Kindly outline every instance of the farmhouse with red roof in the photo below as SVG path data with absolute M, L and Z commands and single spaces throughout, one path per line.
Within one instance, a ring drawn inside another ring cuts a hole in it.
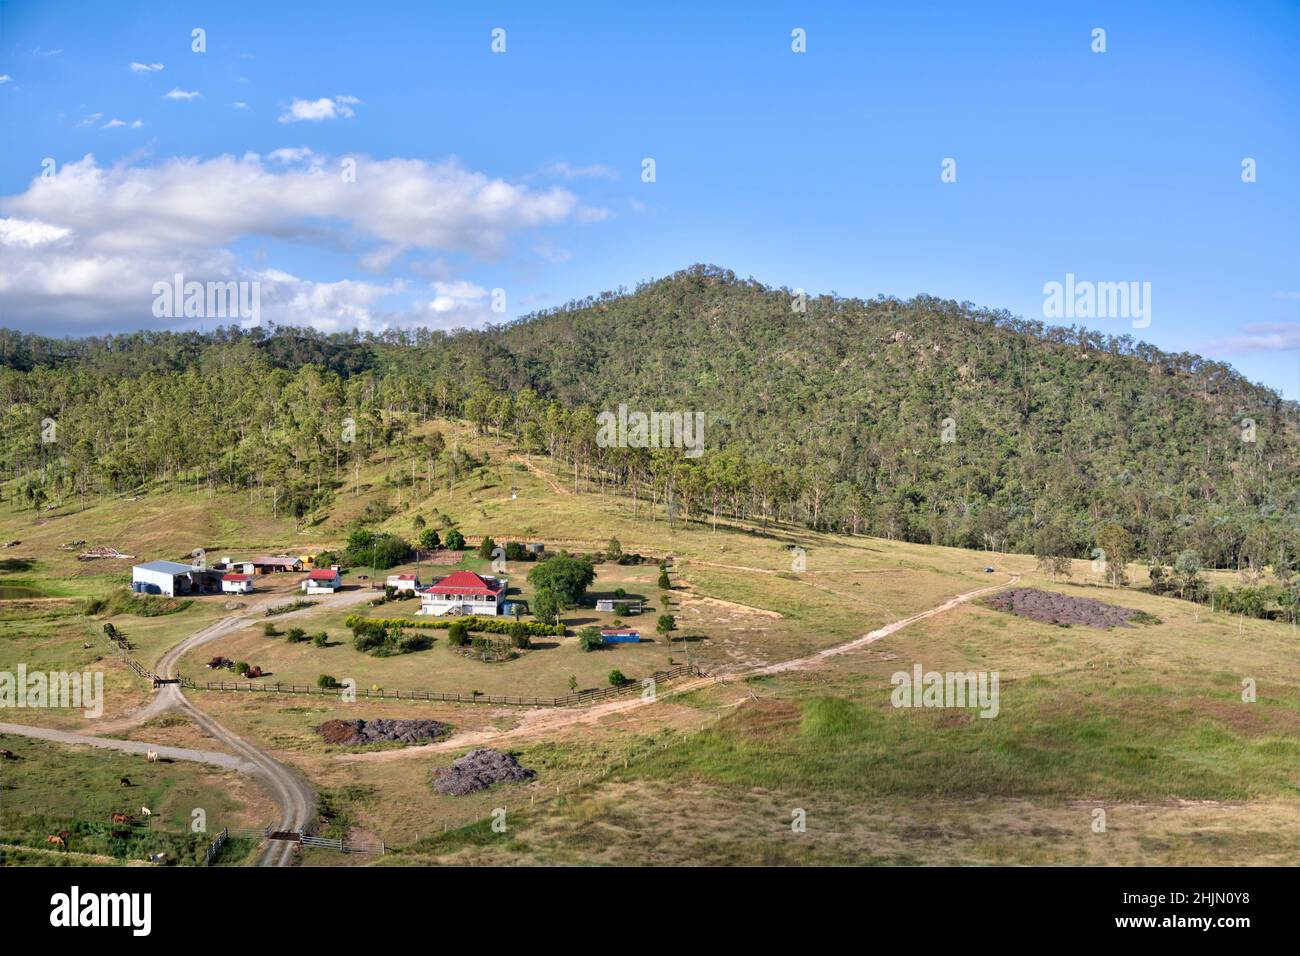
M 472 571 L 462 570 L 454 572 L 428 587 L 419 590 L 421 601 L 419 614 L 440 616 L 449 614 L 462 615 L 496 616 L 501 614 L 508 583 L 507 579 L 481 576 Z
M 327 568 L 313 569 L 302 582 L 301 586 L 303 591 L 308 594 L 326 594 L 336 592 L 341 586 L 341 579 L 338 566 Z

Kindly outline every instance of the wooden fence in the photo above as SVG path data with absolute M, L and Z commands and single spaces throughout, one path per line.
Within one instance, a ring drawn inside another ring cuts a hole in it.
M 643 688 L 645 681 L 664 682 L 683 675 L 702 675 L 701 671 L 691 665 L 679 665 L 668 670 L 655 672 L 647 678 L 630 680 L 620 685 L 579 691 L 565 696 L 550 698 L 438 692 L 427 690 L 378 690 L 358 688 L 355 693 L 358 698 L 411 700 L 527 707 L 563 707 L 613 698 Z M 181 683 L 189 689 L 234 692 L 257 692 L 328 696 L 342 696 L 348 688 L 274 683 L 203 681 L 184 678 Z

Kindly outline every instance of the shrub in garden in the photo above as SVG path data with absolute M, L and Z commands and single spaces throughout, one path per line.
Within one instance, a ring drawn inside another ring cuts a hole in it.
M 458 647 L 462 647 L 469 643 L 469 635 L 468 630 L 462 621 L 453 621 L 448 629 L 448 642 L 451 646 Z
M 579 647 L 582 651 L 587 652 L 598 650 L 604 647 L 605 643 L 599 628 L 593 627 L 585 627 L 579 633 Z
M 627 679 L 621 671 L 622 670 L 614 669 L 609 672 L 608 679 L 610 686 L 619 686 L 627 682 Z
M 342 686 L 333 676 L 325 674 L 321 674 L 318 678 L 316 683 L 319 688 L 334 688 Z

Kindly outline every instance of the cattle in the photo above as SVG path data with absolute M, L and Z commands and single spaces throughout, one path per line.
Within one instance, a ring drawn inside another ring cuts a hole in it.
M 141 816 L 147 817 L 152 815 L 152 811 L 146 806 L 141 805 L 140 812 Z
M 111 822 L 115 824 L 130 824 L 134 822 L 134 818 L 129 814 L 121 812 L 113 812 L 111 815 Z
M 8 760 L 17 759 L 15 754 L 11 751 L 7 749 L 0 749 L 0 759 L 4 759 Z
M 166 859 L 166 852 L 161 852 L 159 853 L 149 855 L 149 862 L 157 864 L 165 863 Z
M 61 830 L 56 834 L 47 836 L 47 843 L 66 848 L 70 836 L 70 832 L 66 830 Z
M 127 839 L 130 835 L 130 831 L 124 830 L 110 830 L 110 838 L 115 839 Z
M 124 787 L 128 787 L 132 786 L 131 782 L 128 777 L 119 777 L 119 784 Z
M 159 758 L 158 752 L 154 750 L 148 750 L 146 755 L 149 762 L 157 762 Z

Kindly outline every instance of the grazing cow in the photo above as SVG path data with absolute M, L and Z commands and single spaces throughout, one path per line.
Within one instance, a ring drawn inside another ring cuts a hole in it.
M 113 812 L 111 815 L 111 822 L 115 824 L 131 824 L 133 821 L 133 817 L 127 813 L 119 812 Z
M 128 787 L 132 786 L 131 781 L 126 777 L 120 777 L 119 780 L 119 784 L 124 787 Z
M 126 830 L 110 830 L 110 837 L 113 839 L 125 839 L 130 836 L 130 832 Z
M 57 846 L 66 847 L 67 843 L 66 839 L 62 834 L 62 830 L 61 834 L 51 835 L 47 835 L 47 843 Z
M 165 863 L 166 859 L 166 852 L 162 852 L 149 855 L 149 862 L 157 864 Z
M 140 812 L 142 816 L 147 817 L 152 815 L 152 811 L 146 806 L 141 806 Z
M 16 759 L 16 755 L 11 751 L 7 749 L 0 749 L 0 758 L 9 760 Z
M 157 762 L 159 758 L 158 752 L 154 750 L 148 750 L 146 755 L 149 762 Z

